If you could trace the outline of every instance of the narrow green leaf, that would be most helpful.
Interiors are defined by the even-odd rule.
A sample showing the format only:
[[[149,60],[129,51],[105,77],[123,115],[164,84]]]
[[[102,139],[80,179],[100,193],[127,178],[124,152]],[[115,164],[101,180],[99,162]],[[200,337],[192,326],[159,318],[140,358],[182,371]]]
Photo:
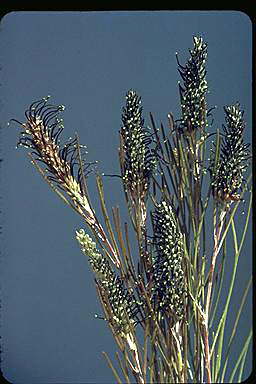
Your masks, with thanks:
[[[224,311],[221,319],[216,333],[216,337],[218,337],[219,333],[221,330],[220,334],[218,348],[217,364],[215,372],[217,376],[217,380],[220,373],[220,365],[222,354],[222,349],[224,330],[229,306],[231,297],[233,290],[235,279],[238,262],[238,261],[247,230],[249,221],[250,213],[252,202],[252,195],[251,193],[250,199],[247,216],[241,241],[239,248],[238,246],[236,232],[233,217],[231,219],[232,228],[234,244],[235,248],[237,251],[235,255],[234,265],[233,268],[229,291],[228,294]]]
[[[126,367],[124,367],[120,357],[118,353],[119,352],[115,352],[116,357],[118,361],[119,366],[125,378],[125,383],[130,384],[130,381]]]
[[[243,348],[238,358],[235,366],[234,369],[233,369],[228,381],[230,383],[232,383],[234,379],[234,377],[241,361],[243,360],[246,355],[248,351],[249,345],[252,338],[252,328],[251,328],[248,336],[245,343]],[[239,375],[239,376],[239,378],[242,374],[242,369]],[[243,368],[242,366],[241,368]]]
[[[122,381],[114,367],[111,361],[106,352],[102,351],[104,352],[102,352],[106,359],[108,363],[108,364],[112,371],[118,383],[118,384],[122,384]]]
[[[241,382],[244,368],[244,365],[246,360],[247,352],[249,348],[249,342],[248,344],[248,348],[244,351],[243,358],[242,356],[240,367],[238,379],[238,383],[240,383]]]
[[[236,332],[239,320],[242,310],[246,301],[247,296],[249,291],[249,289],[252,283],[252,276],[251,276],[248,283],[244,293],[242,299],[237,315],[235,322],[233,326],[232,334],[231,334],[228,345],[227,350],[226,356],[223,369],[222,377],[221,381],[223,382],[227,365],[227,364],[229,357],[233,340],[236,334]]]
[[[114,234],[111,224],[110,219],[108,215],[106,206],[105,202],[103,184],[102,179],[100,175],[96,175],[96,182],[100,199],[101,206],[104,219],[107,229],[115,249],[116,255],[119,255],[119,251],[117,245]]]

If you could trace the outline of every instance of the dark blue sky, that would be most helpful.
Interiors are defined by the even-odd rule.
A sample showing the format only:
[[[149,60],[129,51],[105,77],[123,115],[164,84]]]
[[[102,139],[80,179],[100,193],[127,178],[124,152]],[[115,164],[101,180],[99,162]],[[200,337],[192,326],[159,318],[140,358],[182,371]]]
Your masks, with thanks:
[[[2,204],[3,242],[1,275],[2,297],[2,371],[12,383],[113,383],[113,377],[101,352],[106,351],[115,360],[114,353],[117,349],[105,322],[94,318],[94,313],[101,313],[88,264],[75,239],[75,231],[84,225],[81,221],[50,189],[30,163],[24,149],[15,150],[20,128],[14,124],[6,126],[11,117],[24,121],[24,111],[32,102],[50,94],[52,103],[65,104],[63,138],[68,138],[78,132],[82,143],[87,145],[88,160],[99,160],[98,169],[106,173],[118,173],[118,135],[121,119],[121,109],[128,89],[135,89],[142,97],[145,121],[149,124],[149,112],[153,113],[156,121],[166,123],[168,113],[172,111],[177,119],[180,115],[177,81],[180,80],[175,55],[177,51],[182,63],[188,56],[188,49],[193,47],[192,35],[201,35],[208,44],[208,62],[209,106],[217,105],[214,115],[213,131],[224,122],[223,106],[240,101],[247,123],[246,142],[251,142],[252,110],[252,26],[249,18],[244,13],[227,11],[187,12],[166,11],[138,12],[15,12],[7,14],[1,21],[0,35],[1,131],[2,182],[1,186]],[[237,310],[252,267],[251,232],[250,228],[239,265],[238,278],[231,307],[231,316]],[[125,205],[118,179],[105,179],[105,188],[109,211],[114,204]],[[251,323],[251,304],[250,301],[240,322],[242,326],[236,347],[240,349]],[[97,201],[94,179],[90,176],[89,185],[95,207]],[[246,364],[247,376],[251,369],[251,361]],[[232,330],[232,321],[228,331]]]

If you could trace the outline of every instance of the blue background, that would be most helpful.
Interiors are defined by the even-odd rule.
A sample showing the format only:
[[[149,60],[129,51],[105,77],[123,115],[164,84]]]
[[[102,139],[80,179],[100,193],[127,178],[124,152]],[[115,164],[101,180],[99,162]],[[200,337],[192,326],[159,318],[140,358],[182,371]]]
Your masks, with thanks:
[[[66,209],[63,203],[49,188],[31,164],[23,149],[15,150],[20,126],[7,124],[12,117],[24,122],[24,111],[32,102],[50,94],[52,103],[66,105],[63,115],[65,128],[62,137],[66,139],[78,132],[82,143],[87,145],[89,161],[99,160],[98,169],[106,173],[119,173],[118,151],[121,110],[128,89],[135,89],[142,98],[145,120],[149,125],[149,112],[153,112],[156,122],[167,123],[167,114],[172,111],[176,118],[180,117],[179,99],[177,82],[180,78],[178,73],[175,52],[179,53],[180,62],[184,63],[188,56],[188,49],[193,47],[192,35],[201,35],[208,44],[208,107],[215,106],[213,131],[224,122],[223,106],[240,101],[247,124],[245,142],[251,142],[252,111],[252,28],[250,19],[244,13],[227,11],[189,12],[164,11],[138,12],[16,12],[7,14],[2,20],[0,29],[1,97],[0,103],[2,172],[1,188],[3,225],[1,270],[2,306],[2,369],[6,378],[13,383],[113,383],[113,376],[101,352],[105,350],[116,363],[114,353],[117,349],[105,322],[94,318],[95,313],[102,314],[88,264],[75,239],[75,231],[84,225],[71,209]],[[234,320],[252,268],[251,231],[250,226],[239,264],[238,276],[230,309],[227,336],[231,334]],[[235,362],[252,322],[251,294],[242,317],[231,361]],[[109,212],[114,204],[123,206],[122,213],[127,215],[119,179],[105,178],[105,189]],[[88,182],[94,206],[98,207],[94,177],[90,176]],[[226,268],[227,278],[226,291],[233,261],[232,245]],[[252,366],[250,347],[244,378],[250,374]],[[240,211],[238,221],[242,225],[244,218]]]

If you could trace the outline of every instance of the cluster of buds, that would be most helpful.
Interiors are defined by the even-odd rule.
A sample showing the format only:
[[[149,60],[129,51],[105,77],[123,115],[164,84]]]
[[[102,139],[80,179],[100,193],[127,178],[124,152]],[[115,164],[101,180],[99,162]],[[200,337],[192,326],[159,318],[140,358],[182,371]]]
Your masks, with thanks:
[[[156,205],[155,211],[152,215],[154,237],[155,253],[153,260],[152,296],[153,308],[163,316],[171,316],[174,322],[184,316],[185,284],[183,266],[183,238],[178,226],[177,218],[174,210],[171,204],[163,199],[160,203]]]
[[[85,231],[82,229],[76,232],[76,238],[80,245],[82,252],[86,255],[94,273],[95,273],[96,283],[99,289],[99,293],[104,304],[105,310],[109,308],[108,314],[109,318],[107,319],[113,327],[115,331],[125,337],[131,333],[131,327],[136,325],[142,320],[141,307],[141,303],[137,301],[135,295],[126,288],[123,281],[112,269],[107,259],[97,251],[96,244]]]
[[[129,91],[126,96],[126,107],[123,108],[122,121],[123,125],[120,132],[121,148],[120,146],[121,171],[124,183],[125,183],[126,189],[130,191],[131,195],[137,194],[139,189],[140,196],[143,198],[147,194],[149,186],[150,178],[154,165],[154,157],[149,147],[151,140],[149,133],[144,126],[144,121],[142,114],[141,98],[138,97],[134,91]]]
[[[156,159],[153,150],[149,148],[152,141],[149,132],[149,130],[145,128],[142,113],[141,98],[133,91],[131,90],[126,93],[126,105],[123,109],[122,118],[122,124],[120,132],[120,142],[119,157],[120,161],[121,175],[123,182],[125,194],[129,206],[133,208],[134,217],[132,216],[133,223],[139,232],[144,231],[146,219],[146,200],[147,200],[151,177],[156,163]]]
[[[185,66],[183,66],[179,63],[177,55],[178,69],[184,83],[183,87],[179,84],[182,115],[181,125],[180,127],[185,133],[190,134],[198,130],[203,130],[206,124],[207,111],[206,98],[206,94],[208,87],[206,76],[206,71],[205,64],[207,56],[207,46],[201,37],[194,37],[194,49],[190,51],[190,57]]]
[[[23,128],[17,147],[23,146],[32,150],[31,157],[32,155],[34,163],[41,162],[47,167],[44,173],[47,180],[56,184],[59,189],[67,193],[74,205],[81,215],[83,215],[90,226],[95,226],[95,215],[90,206],[86,195],[84,192],[84,181],[82,176],[85,169],[86,171],[91,164],[85,164],[84,157],[85,152],[83,151],[84,147],[79,145],[77,138],[72,139],[64,145],[60,145],[59,141],[59,137],[63,129],[62,119],[58,119],[58,113],[64,110],[64,105],[55,106],[48,103],[49,97],[32,103],[25,113],[26,121],[25,123],[15,120]],[[75,172],[75,167],[78,167],[77,174]],[[81,149],[83,152],[81,156]]]
[[[244,143],[243,135],[245,126],[243,118],[243,113],[240,109],[240,105],[238,103],[224,108],[225,114],[226,126],[223,124],[223,138],[220,150],[220,157],[216,167],[214,160],[211,160],[210,167],[211,182],[212,192],[214,199],[228,206],[232,201],[240,200],[240,196],[239,191],[243,181],[243,174],[249,164],[245,162],[251,157],[247,149],[250,145]]]

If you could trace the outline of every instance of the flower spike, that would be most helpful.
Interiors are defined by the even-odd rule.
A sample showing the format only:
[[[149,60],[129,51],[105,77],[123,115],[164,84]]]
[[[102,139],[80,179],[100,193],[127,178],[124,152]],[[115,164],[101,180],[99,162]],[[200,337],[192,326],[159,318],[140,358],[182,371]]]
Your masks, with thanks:
[[[111,268],[108,260],[97,251],[96,244],[84,230],[80,229],[81,230],[76,232],[76,238],[80,244],[81,250],[88,258],[88,260],[95,274],[96,282],[97,283],[102,300],[105,304],[105,308],[109,307],[108,320],[111,324],[117,333],[121,333],[121,335],[126,337],[130,332],[130,325],[136,325],[142,320],[141,305],[136,299],[134,294],[125,288],[123,280],[118,276],[115,273]]]
[[[206,71],[205,64],[207,56],[207,46],[201,37],[195,37],[193,38],[194,42],[194,49],[189,51],[191,56],[188,60],[186,65],[182,66],[179,62],[177,54],[176,56],[178,65],[178,69],[183,81],[183,86],[179,84],[179,88],[182,114],[181,127],[188,135],[197,130],[204,130],[206,123],[207,111],[206,98],[206,94],[208,87],[206,76]]]
[[[183,238],[181,233],[178,228],[178,224],[176,215],[172,206],[163,199],[160,203],[156,205],[156,209],[152,215],[153,220],[154,243],[156,251],[153,261],[153,291],[152,298],[153,306],[162,316],[167,315],[171,315],[174,322],[184,316],[184,296],[185,292],[184,275],[182,264],[183,252]]]
[[[121,134],[121,141],[123,156],[121,163],[121,172],[125,186],[132,196],[137,195],[139,186],[139,193],[141,198],[147,197],[150,179],[155,162],[155,159],[149,147],[149,145],[152,141],[144,125],[144,121],[142,114],[141,98],[137,96],[134,91],[130,90],[126,96],[126,107],[123,108]]]
[[[239,192],[243,181],[243,174],[248,166],[246,162],[251,156],[247,150],[250,144],[245,144],[244,141],[243,136],[245,125],[243,118],[243,113],[238,102],[237,104],[225,107],[224,109],[226,116],[226,127],[224,124],[223,127],[224,134],[220,152],[220,159],[215,170],[214,167],[214,160],[211,161],[209,171],[210,171],[211,179],[212,192],[214,199],[228,206],[233,201],[239,200],[240,196]]]
[[[79,160],[80,148],[85,148],[79,145],[77,138],[71,139],[65,145],[60,145],[59,137],[63,129],[62,120],[58,119],[58,114],[64,110],[64,105],[57,106],[48,103],[48,97],[32,103],[25,113],[26,118],[26,122],[22,123],[13,119],[22,126],[23,130],[20,135],[20,138],[17,147],[21,146],[32,149],[31,156],[34,155],[33,163],[41,162],[46,166],[45,177],[50,182],[54,182],[60,190],[66,192],[71,199],[78,211],[84,216],[89,225],[94,226],[96,221],[93,212],[90,207],[87,196],[83,192],[83,187],[81,177],[82,171],[87,170],[90,164],[86,164],[84,160],[84,152]],[[78,167],[77,176],[75,173],[75,167]]]

